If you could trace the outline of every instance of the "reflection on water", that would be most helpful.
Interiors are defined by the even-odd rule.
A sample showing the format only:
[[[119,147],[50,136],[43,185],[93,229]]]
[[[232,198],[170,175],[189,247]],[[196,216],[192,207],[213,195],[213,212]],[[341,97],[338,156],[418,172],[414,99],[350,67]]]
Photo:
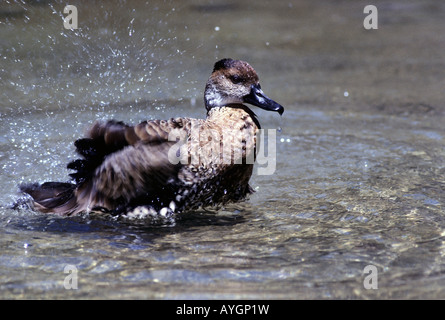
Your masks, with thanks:
[[[0,192],[0,248],[0,289],[2,298],[396,298],[445,298],[444,257],[445,152],[443,54],[445,43],[443,36],[445,5],[436,1],[373,1],[379,10],[379,29],[367,31],[362,27],[365,3],[344,1],[255,1],[255,5],[236,2],[150,2],[136,1],[90,2],[71,1],[79,10],[79,30],[63,29],[63,2],[53,1],[0,3],[0,102]],[[73,143],[95,119],[115,118],[129,122],[176,116],[205,117],[201,94],[214,61],[225,56],[249,61],[256,69],[269,96],[287,107],[282,118],[255,109],[264,128],[283,128],[277,132],[277,170],[273,176],[253,176],[252,184],[256,191],[249,201],[214,211],[196,212],[179,216],[174,226],[162,227],[89,216],[66,219],[34,213],[26,209],[13,210],[8,208],[18,197],[18,183],[68,179],[65,164],[75,157]],[[64,266],[73,264],[78,270],[78,290],[64,289]],[[378,270],[378,290],[365,289],[363,269],[373,264]]]

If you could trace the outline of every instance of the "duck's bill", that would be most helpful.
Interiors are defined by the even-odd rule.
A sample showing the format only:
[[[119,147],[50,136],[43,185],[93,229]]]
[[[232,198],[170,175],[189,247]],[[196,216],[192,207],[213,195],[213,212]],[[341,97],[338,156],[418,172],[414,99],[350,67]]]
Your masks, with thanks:
[[[253,85],[252,84],[250,93],[248,95],[244,96],[244,102],[248,103],[269,111],[273,111],[277,112],[281,115],[283,114],[284,110],[282,106],[266,96],[263,92],[259,84],[257,85]]]

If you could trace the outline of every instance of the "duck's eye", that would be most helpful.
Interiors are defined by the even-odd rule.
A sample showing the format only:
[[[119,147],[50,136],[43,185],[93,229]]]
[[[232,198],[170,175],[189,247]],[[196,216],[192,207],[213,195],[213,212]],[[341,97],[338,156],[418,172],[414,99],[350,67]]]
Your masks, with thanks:
[[[237,84],[243,81],[243,78],[237,75],[232,75],[228,78],[230,79],[232,83]]]

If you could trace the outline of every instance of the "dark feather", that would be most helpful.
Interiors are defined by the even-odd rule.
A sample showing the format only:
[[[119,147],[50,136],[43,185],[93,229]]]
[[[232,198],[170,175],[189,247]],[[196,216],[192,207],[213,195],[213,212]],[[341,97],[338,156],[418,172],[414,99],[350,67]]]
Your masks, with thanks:
[[[38,184],[24,184],[19,187],[21,191],[29,194],[34,200],[35,204],[39,206],[39,210],[43,208],[48,211],[57,211],[56,208],[69,204],[76,204],[71,200],[75,200],[74,192],[76,185],[71,183],[51,182],[47,182],[40,185]],[[62,211],[66,211],[63,208]]]

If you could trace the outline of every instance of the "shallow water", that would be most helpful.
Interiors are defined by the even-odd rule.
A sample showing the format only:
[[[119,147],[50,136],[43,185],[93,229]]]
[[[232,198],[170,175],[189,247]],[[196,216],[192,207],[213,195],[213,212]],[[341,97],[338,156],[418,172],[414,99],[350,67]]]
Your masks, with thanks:
[[[79,13],[79,30],[64,30],[62,19],[63,4],[57,1],[13,2],[0,4],[0,172],[0,297],[5,298],[232,298],[445,298],[445,140],[444,21],[445,5],[437,1],[373,1],[379,10],[379,30],[363,29],[365,1],[293,1],[219,2],[119,1],[97,2],[72,0]],[[250,61],[259,74],[264,92],[287,108],[283,117],[256,109],[263,128],[283,128],[277,135],[276,172],[270,176],[254,175],[251,182],[256,192],[248,201],[215,211],[189,213],[178,218],[174,226],[160,226],[94,217],[61,218],[39,214],[26,209],[15,210],[8,208],[20,197],[16,186],[22,182],[67,181],[66,163],[76,157],[72,142],[83,134],[95,119],[115,118],[133,123],[147,119],[177,116],[205,117],[201,92],[215,60],[226,56]],[[368,265],[376,266],[378,289],[366,289],[364,268]],[[77,268],[78,290],[65,289],[66,265]]]

